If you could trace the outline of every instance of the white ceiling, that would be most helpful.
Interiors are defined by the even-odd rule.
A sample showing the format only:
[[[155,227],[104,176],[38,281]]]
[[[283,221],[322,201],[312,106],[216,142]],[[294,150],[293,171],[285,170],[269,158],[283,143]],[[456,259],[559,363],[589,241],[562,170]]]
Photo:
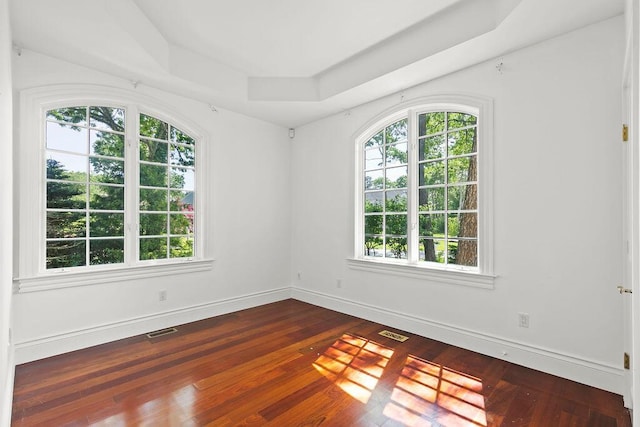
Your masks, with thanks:
[[[295,127],[486,60],[498,57],[514,50],[623,13],[624,0],[235,0],[66,0],[58,3],[47,0],[11,0],[11,19],[14,43],[21,48],[39,52],[150,86],[185,95],[215,106],[229,109],[287,127]]]
[[[166,40],[177,45],[228,64],[252,76],[271,76],[304,77],[313,76],[386,39],[432,14],[456,2],[458,0],[403,0],[399,1],[377,0],[327,0],[319,1],[291,0],[263,1],[244,0],[226,1],[194,0],[183,2],[171,0],[135,0],[135,2]]]

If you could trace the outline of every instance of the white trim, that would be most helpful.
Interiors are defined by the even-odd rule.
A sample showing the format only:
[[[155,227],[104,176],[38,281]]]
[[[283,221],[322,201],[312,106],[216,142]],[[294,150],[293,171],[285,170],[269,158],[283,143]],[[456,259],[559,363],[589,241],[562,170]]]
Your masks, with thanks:
[[[473,271],[467,271],[447,269],[440,269],[424,267],[419,265],[411,265],[403,263],[394,263],[391,261],[381,261],[366,259],[357,259],[347,259],[347,264],[351,269],[369,272],[370,273],[381,273],[418,279],[448,284],[475,287],[489,289],[494,289],[494,280],[496,276],[492,275],[483,274]]]
[[[540,347],[514,341],[500,337],[419,317],[310,290],[298,288],[292,288],[292,298],[409,332],[510,362],[619,394],[623,391],[624,373],[619,367]]]
[[[364,256],[363,241],[364,226],[363,215],[363,165],[362,144],[383,127],[416,112],[436,111],[453,109],[478,115],[478,135],[479,145],[477,154],[478,158],[478,213],[479,217],[478,230],[478,274],[480,287],[493,287],[494,267],[493,261],[494,255],[493,246],[494,240],[493,203],[494,172],[493,133],[494,121],[493,100],[483,96],[460,94],[438,94],[411,100],[386,110],[367,122],[353,136],[355,155],[354,236],[353,261],[361,261],[360,267],[367,263],[371,263],[370,271],[380,271],[401,273],[404,268],[407,276],[416,277],[416,272],[431,269],[435,272],[433,276],[441,281],[454,283],[462,281],[458,269],[441,269],[428,265],[420,265],[418,271],[416,260],[409,259],[400,263],[387,259],[380,260]],[[387,270],[380,267],[381,262],[390,266]],[[451,280],[441,280],[447,276],[451,276]],[[413,143],[409,138],[408,147]],[[415,186],[408,191],[416,191]],[[418,277],[425,277],[420,272]]]
[[[159,264],[151,264],[126,267],[111,267],[73,272],[62,272],[30,277],[14,279],[14,287],[16,292],[22,293],[100,284],[171,275],[182,275],[189,273],[212,270],[214,260],[182,260],[184,261]]]
[[[7,365],[7,371],[6,384],[4,384],[4,392],[2,402],[0,402],[0,426],[11,426],[12,409],[15,371],[14,350],[13,345],[10,345],[9,350],[9,357]]]
[[[175,271],[184,270],[183,262],[202,261],[203,265],[192,264],[196,269],[211,268],[210,251],[212,246],[206,242],[205,199],[204,195],[208,193],[209,178],[207,165],[202,163],[208,160],[209,141],[205,133],[192,121],[153,98],[135,91],[99,85],[54,85],[27,89],[20,92],[20,131],[17,155],[19,167],[19,194],[18,203],[19,221],[18,236],[20,241],[17,273],[20,278],[14,279],[21,291],[46,289],[108,282],[113,280],[94,280],[91,276],[107,269],[119,278],[153,277],[165,271],[171,274],[171,269],[163,264],[175,264]],[[44,133],[44,114],[47,109],[78,105],[89,105],[97,103],[101,105],[123,107],[128,110],[126,125],[129,132],[126,144],[137,144],[137,131],[131,134],[131,127],[137,123],[137,112],[140,111],[171,123],[197,141],[195,220],[196,238],[195,257],[188,260],[168,260],[159,267],[150,268],[147,261],[137,261],[137,246],[135,241],[136,231],[128,233],[127,249],[136,248],[135,253],[130,252],[129,260],[134,260],[130,264],[113,266],[94,266],[71,269],[67,272],[55,272],[46,269],[43,261],[45,257],[44,251],[45,221],[43,216],[45,200],[44,179],[44,148],[42,144]],[[137,176],[137,155],[135,161],[128,161],[127,176]],[[139,211],[135,205],[133,211],[129,205],[134,198],[129,193],[125,200],[125,208],[129,213]],[[137,219],[134,224],[128,223],[127,227],[137,227]],[[65,280],[58,279],[58,274],[65,274]],[[150,276],[141,275],[143,271],[151,272]],[[72,274],[78,274],[77,278],[72,278]],[[121,269],[122,275],[117,274]]]
[[[291,297],[291,291],[288,286],[276,289],[269,290],[171,310],[161,313],[137,317],[90,327],[24,341],[15,344],[15,357],[16,365],[80,349],[146,333],[152,331],[209,318],[287,299]]]

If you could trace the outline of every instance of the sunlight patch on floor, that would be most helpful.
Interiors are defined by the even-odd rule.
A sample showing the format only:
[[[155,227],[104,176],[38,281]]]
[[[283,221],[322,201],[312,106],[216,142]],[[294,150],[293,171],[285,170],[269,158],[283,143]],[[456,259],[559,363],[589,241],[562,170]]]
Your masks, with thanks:
[[[349,334],[345,334],[313,362],[313,367],[332,381],[352,397],[365,404],[367,403],[393,353],[393,350],[366,339]]]

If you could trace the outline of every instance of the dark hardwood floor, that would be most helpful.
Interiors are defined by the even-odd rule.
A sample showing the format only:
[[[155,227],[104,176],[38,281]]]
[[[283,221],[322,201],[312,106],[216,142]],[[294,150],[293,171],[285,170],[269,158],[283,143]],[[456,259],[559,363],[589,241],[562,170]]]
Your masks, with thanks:
[[[617,395],[377,324],[293,300],[288,300],[180,326],[177,333],[153,339],[139,336],[18,366],[16,370],[12,425],[73,426],[204,426],[403,426],[631,426],[629,415]],[[402,343],[377,334],[384,329],[410,336]]]

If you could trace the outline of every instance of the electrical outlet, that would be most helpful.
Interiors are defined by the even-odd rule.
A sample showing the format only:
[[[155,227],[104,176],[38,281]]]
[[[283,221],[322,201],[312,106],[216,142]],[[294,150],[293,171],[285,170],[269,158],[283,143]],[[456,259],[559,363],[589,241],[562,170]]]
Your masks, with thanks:
[[[528,313],[518,313],[519,327],[524,328],[529,328],[530,322],[530,318]]]
[[[337,288],[342,288],[342,279],[338,279],[337,278],[336,283]]]
[[[298,272],[297,275],[297,279],[300,280],[301,280],[302,273],[300,272]]]
[[[630,356],[629,354],[625,352],[623,356],[623,363],[624,369],[630,369]]]
[[[159,301],[166,301],[167,299],[167,291],[165,290],[160,290],[158,294]]]

